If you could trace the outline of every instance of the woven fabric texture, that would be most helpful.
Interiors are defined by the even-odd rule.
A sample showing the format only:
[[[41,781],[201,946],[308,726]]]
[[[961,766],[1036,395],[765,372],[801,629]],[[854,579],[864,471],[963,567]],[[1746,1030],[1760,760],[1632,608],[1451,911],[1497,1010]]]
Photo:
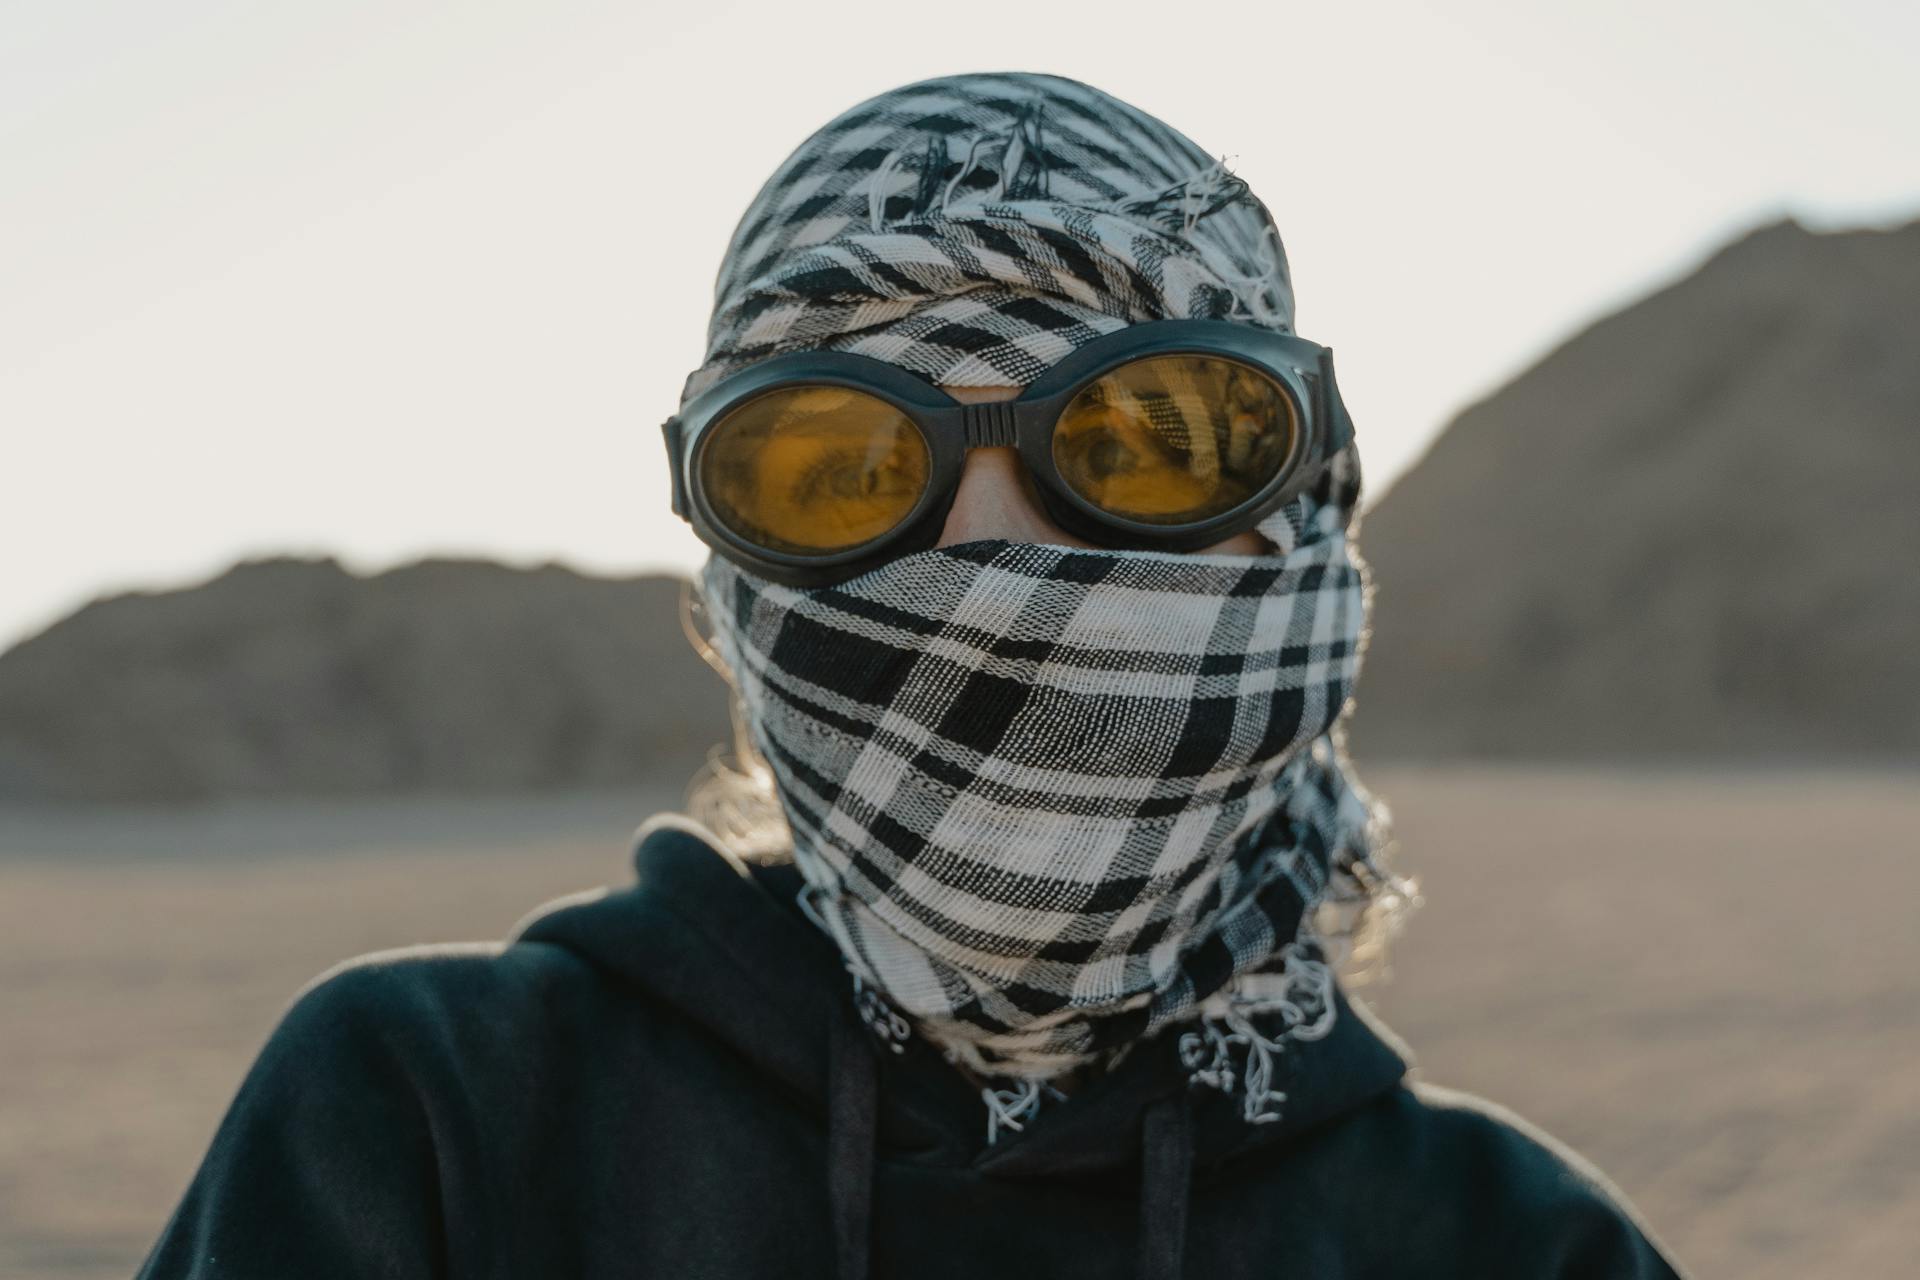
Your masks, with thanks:
[[[791,350],[832,348],[870,355],[950,386],[1026,385],[1081,344],[1132,323],[1157,318],[1235,318],[1290,333],[1294,300],[1282,243],[1266,207],[1220,161],[1156,118],[1079,81],[1028,72],[944,77],[902,87],[854,107],[812,134],[769,178],[737,224],[717,278],[705,363],[686,379],[682,404],[725,374],[756,360]]]
[[[1357,675],[1364,589],[1333,506],[1297,535],[1282,513],[1264,522],[1285,555],[1133,553],[983,539],[904,556],[832,589],[793,589],[756,578],[715,556],[703,581],[719,652],[735,674],[756,746],[772,767],[813,905],[857,975],[988,1074],[1049,1076],[1185,1017],[1238,974],[1258,971],[1294,937],[1337,863],[1366,854],[1368,808],[1326,738]]]

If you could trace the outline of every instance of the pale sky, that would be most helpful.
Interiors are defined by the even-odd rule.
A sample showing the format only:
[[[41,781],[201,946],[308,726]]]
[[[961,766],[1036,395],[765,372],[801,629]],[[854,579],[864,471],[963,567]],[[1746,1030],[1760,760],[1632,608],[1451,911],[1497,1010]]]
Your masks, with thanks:
[[[1818,228],[1892,224],[1920,215],[1920,7],[1910,3],[1623,0],[1595,3],[1044,4],[573,3],[557,0],[433,5],[392,0],[0,0],[0,646],[104,591],[197,582],[247,554],[333,553],[364,571],[439,552],[621,571],[691,568],[703,549],[669,512],[659,428],[701,352],[713,274],[738,214],[773,166],[818,125],[876,91],[934,74],[1007,69],[1064,73],[1133,101],[1227,159],[1275,212],[1293,265],[1300,333],[1335,347],[1376,497],[1450,417],[1597,315],[1682,274],[1722,239],[1787,212]]]

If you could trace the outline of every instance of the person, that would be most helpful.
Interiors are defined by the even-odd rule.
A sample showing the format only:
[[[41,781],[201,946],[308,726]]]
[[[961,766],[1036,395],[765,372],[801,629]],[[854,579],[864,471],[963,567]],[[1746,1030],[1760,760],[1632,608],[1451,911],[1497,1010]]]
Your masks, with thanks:
[[[1360,464],[1328,350],[1295,333],[1287,261],[1269,210],[1229,168],[1157,118],[1070,78],[1010,72],[939,77],[881,93],[821,127],[781,164],[740,218],[719,274],[705,357],[665,427],[674,505],[713,547],[698,580],[708,649],[734,689],[738,757],[704,777],[686,814],[655,815],[636,833],[636,881],[548,904],[501,943],[408,949],[348,961],[301,992],[257,1058],[143,1276],[775,1276],[1674,1277],[1676,1269],[1620,1194],[1578,1156],[1489,1103],[1408,1080],[1407,1054],[1342,980],[1373,963],[1415,894],[1391,866],[1386,812],[1355,777],[1342,730],[1365,643],[1368,583],[1355,544]]]

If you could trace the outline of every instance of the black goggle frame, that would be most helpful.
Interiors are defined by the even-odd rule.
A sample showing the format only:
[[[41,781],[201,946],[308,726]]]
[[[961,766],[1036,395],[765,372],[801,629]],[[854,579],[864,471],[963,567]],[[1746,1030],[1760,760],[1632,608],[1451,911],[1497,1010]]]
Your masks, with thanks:
[[[874,358],[837,350],[794,352],[756,362],[715,383],[662,425],[672,480],[672,507],[711,548],[760,577],[798,587],[834,585],[899,556],[935,546],[954,502],[966,452],[977,447],[1014,446],[1029,470],[1048,516],[1061,528],[1097,545],[1118,549],[1191,551],[1246,531],[1311,485],[1326,465],[1353,438],[1353,426],[1335,381],[1331,349],[1298,337],[1229,321],[1170,319],[1134,324],[1081,346],[1011,400],[963,404],[924,378]],[[1088,384],[1132,361],[1174,355],[1221,358],[1247,365],[1272,379],[1289,398],[1300,429],[1275,476],[1238,506],[1193,523],[1176,525],[1150,523],[1110,514],[1078,495],[1060,476],[1053,461],[1052,435],[1060,414]],[[697,478],[708,429],[736,407],[779,387],[832,384],[857,389],[895,406],[918,427],[930,451],[929,482],[907,515],[885,533],[858,545],[821,555],[800,555],[762,547],[738,535],[716,517]]]

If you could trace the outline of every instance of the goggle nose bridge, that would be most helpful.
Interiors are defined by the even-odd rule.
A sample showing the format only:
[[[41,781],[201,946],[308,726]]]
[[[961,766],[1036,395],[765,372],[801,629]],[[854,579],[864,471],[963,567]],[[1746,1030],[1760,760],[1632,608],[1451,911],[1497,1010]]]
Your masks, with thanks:
[[[1011,400],[962,404],[961,409],[961,422],[967,448],[1003,446],[1014,446],[1017,442],[1016,417]]]

